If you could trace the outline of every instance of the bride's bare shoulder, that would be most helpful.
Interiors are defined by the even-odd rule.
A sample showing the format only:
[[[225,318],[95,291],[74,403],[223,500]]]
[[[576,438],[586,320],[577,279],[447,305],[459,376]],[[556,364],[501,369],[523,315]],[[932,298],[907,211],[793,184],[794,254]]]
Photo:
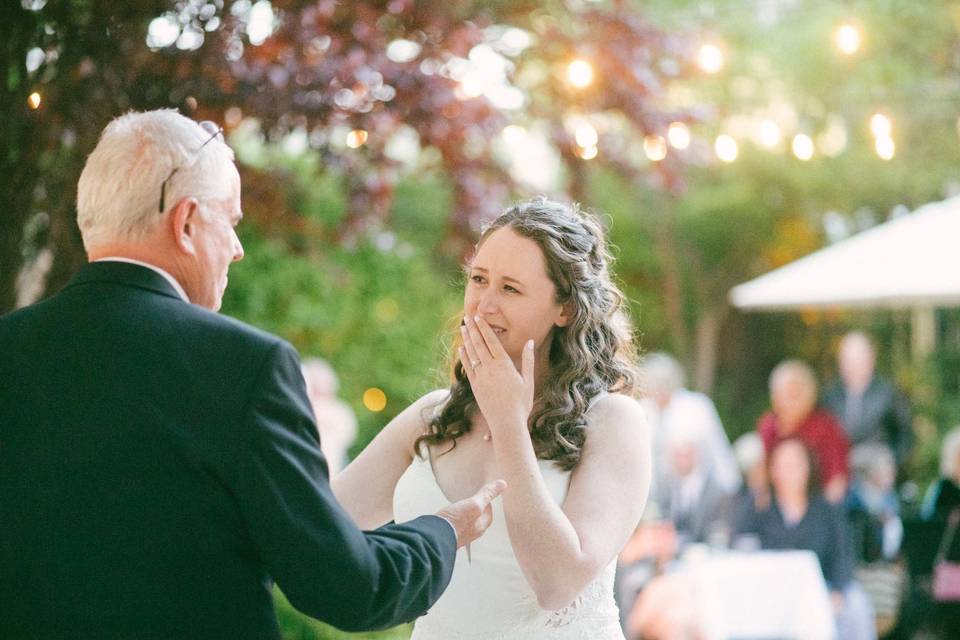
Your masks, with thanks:
[[[587,414],[588,430],[588,440],[608,442],[614,444],[626,441],[634,442],[638,439],[642,439],[648,436],[648,425],[643,407],[636,399],[630,396],[618,393],[608,393],[597,399]]]

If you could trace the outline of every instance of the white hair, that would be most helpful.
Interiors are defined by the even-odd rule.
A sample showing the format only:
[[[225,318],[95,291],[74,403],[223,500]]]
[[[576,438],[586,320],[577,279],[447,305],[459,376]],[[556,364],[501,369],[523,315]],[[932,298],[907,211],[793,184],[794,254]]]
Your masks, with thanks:
[[[647,393],[663,393],[672,394],[685,386],[685,376],[684,371],[679,362],[669,354],[662,352],[653,352],[644,357],[640,365],[643,391]]]
[[[769,383],[769,387],[772,393],[774,388],[788,380],[796,380],[804,385],[804,389],[811,395],[815,402],[818,390],[818,384],[816,375],[811,366],[801,360],[793,359],[783,361],[776,366],[770,374]]]
[[[867,475],[879,471],[890,471],[896,474],[896,462],[892,450],[888,445],[877,442],[869,442],[853,447],[850,454],[850,466],[860,474]]]
[[[941,445],[940,468],[941,477],[948,478],[952,478],[956,477],[957,468],[957,457],[960,452],[960,425],[950,430],[945,436]]]
[[[860,347],[871,355],[875,357],[876,349],[872,341],[868,335],[862,331],[858,330],[848,331],[842,338],[839,347],[840,352],[853,348]]]
[[[212,135],[196,122],[169,108],[145,112],[131,112],[114,119],[104,130],[96,147],[88,158],[79,180],[77,200],[78,223],[86,248],[107,242],[137,240],[155,225],[172,206],[183,198],[226,199],[232,195],[230,176],[233,170],[233,151],[221,140],[214,140],[200,148]],[[158,212],[162,185],[166,179],[164,212]]]

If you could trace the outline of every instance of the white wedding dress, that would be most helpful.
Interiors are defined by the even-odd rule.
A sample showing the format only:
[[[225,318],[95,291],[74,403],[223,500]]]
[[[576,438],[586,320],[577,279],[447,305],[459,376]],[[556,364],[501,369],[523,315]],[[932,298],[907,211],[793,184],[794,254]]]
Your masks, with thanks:
[[[508,534],[500,497],[493,502],[493,523],[481,538],[472,543],[469,559],[465,549],[459,549],[451,582],[445,592],[429,612],[416,621],[411,640],[623,640],[618,611],[613,594],[615,560],[568,606],[556,611],[543,611],[538,605],[535,594],[526,581],[515,557]],[[450,503],[438,485],[429,458],[415,457],[396,485],[393,502],[395,521],[403,522],[425,514],[435,513]],[[551,495],[557,504],[562,504],[567,492],[570,473],[559,470],[551,461],[540,461],[540,469]]]

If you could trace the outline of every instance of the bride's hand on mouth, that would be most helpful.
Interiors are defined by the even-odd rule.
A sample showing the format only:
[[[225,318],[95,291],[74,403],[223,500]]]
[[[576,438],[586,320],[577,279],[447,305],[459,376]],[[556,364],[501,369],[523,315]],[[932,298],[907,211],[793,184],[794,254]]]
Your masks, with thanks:
[[[505,429],[521,429],[525,432],[533,404],[534,378],[534,357],[533,340],[528,340],[522,351],[520,372],[516,367],[493,328],[479,316],[466,316],[461,331],[464,344],[459,353],[460,360],[469,381],[479,408],[486,420],[493,436]]]

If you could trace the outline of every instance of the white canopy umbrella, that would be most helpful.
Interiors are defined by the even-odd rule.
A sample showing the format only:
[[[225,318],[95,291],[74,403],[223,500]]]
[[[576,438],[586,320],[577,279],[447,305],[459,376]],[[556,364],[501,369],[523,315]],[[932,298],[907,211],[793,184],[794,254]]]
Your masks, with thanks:
[[[960,195],[940,202],[928,204],[911,213],[869,229],[733,288],[729,295],[732,305],[747,310],[787,310],[801,308],[847,307],[926,308],[960,305]]]

